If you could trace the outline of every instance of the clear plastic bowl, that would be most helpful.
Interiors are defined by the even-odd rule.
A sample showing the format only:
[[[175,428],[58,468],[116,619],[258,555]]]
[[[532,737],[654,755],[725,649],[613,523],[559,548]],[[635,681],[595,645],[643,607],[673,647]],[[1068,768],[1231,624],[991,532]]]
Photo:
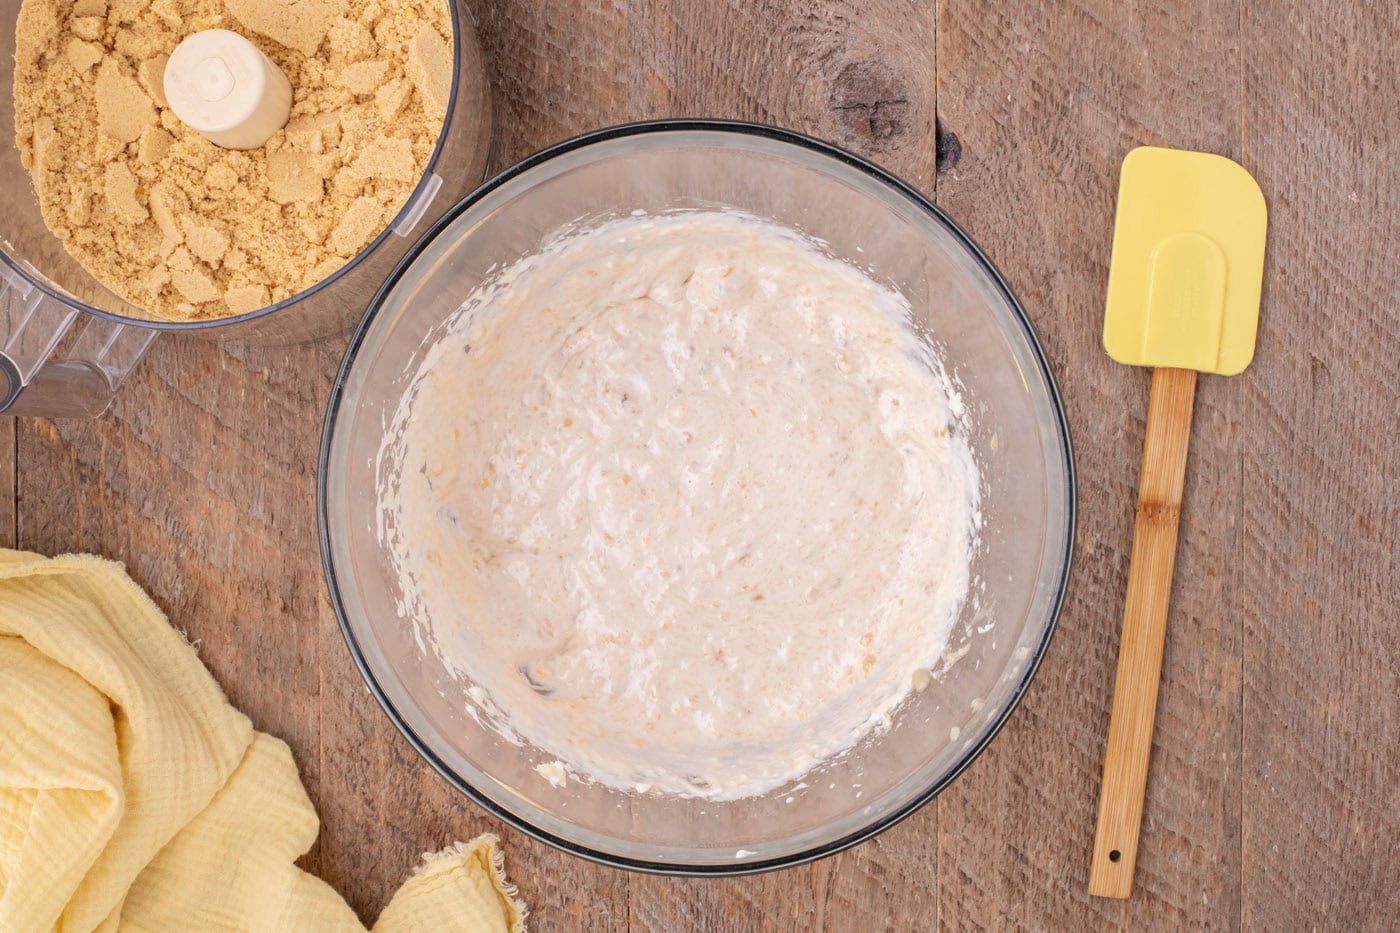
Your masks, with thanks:
[[[15,139],[14,86],[17,21],[24,0],[0,0],[0,207],[0,413],[57,417],[95,417],[105,409],[159,332],[189,333],[212,339],[293,345],[349,331],[387,274],[404,255],[413,237],[442,215],[446,207],[481,183],[489,156],[493,125],[489,88],[472,14],[463,0],[449,0],[454,71],[444,125],[417,186],[381,233],[329,277],[275,304],[240,315],[199,321],[158,321],[109,290],[70,255],[44,222],[29,172],[22,165]],[[104,167],[95,164],[87,169],[96,175]]]
[[[332,600],[355,660],[388,714],[423,756],[455,786],[504,820],[549,843],[600,862],[646,871],[708,875],[760,871],[820,857],[868,838],[928,801],[982,750],[1022,696],[1047,646],[1065,592],[1073,534],[1074,494],[1072,459],[1064,412],[1045,357],[1023,311],[986,256],[939,208],[895,177],[849,153],[786,131],[729,122],[689,121],[629,125],[584,136],[539,153],[494,179],[450,212],[413,248],[381,291],[349,347],[329,403],[320,467],[319,498],[323,554]],[[904,293],[966,394],[982,476],[983,529],[973,563],[974,589],[957,623],[946,657],[957,657],[903,707],[890,729],[803,777],[802,785],[731,803],[624,792],[573,779],[556,789],[532,769],[554,757],[532,747],[513,745],[467,716],[466,687],[421,649],[397,604],[398,581],[377,535],[376,461],[386,426],[435,330],[489,272],[533,251],[561,227],[631,212],[732,207],[798,228]]]

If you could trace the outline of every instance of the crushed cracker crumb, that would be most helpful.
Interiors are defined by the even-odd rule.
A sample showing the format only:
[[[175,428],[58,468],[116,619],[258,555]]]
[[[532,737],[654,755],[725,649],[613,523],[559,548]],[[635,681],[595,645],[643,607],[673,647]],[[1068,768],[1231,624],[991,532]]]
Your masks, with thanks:
[[[22,163],[29,169],[45,220],[70,253],[103,284],[153,317],[187,321],[243,314],[307,289],[340,268],[373,240],[410,195],[438,140],[452,79],[449,10],[443,0],[54,0],[23,0],[16,29],[15,128]],[[291,120],[263,149],[245,152],[221,149],[186,127],[170,111],[162,88],[168,55],[188,33],[217,26],[242,32],[286,72],[294,90]]]

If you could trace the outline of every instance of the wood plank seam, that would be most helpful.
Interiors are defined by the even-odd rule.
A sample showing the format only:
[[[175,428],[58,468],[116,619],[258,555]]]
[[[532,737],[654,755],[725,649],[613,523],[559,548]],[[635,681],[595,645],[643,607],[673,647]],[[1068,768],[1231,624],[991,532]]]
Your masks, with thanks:
[[[9,436],[6,455],[7,462],[0,463],[0,472],[8,472],[8,478],[3,495],[9,515],[4,528],[0,529],[0,544],[15,548],[19,548],[19,486],[18,475],[19,453],[19,433],[16,426],[15,418],[6,418],[6,423],[2,433],[7,432]]]
[[[930,183],[929,199],[938,204],[938,178],[944,167],[940,162],[941,146],[940,140],[943,127],[939,109],[939,94],[942,75],[942,57],[938,53],[940,37],[938,28],[943,0],[933,0],[932,33],[933,44],[932,119],[932,142],[935,147],[935,166]],[[935,930],[943,930],[943,899],[948,888],[944,883],[945,865],[942,856],[942,839],[944,831],[943,809],[945,805],[941,793],[933,802],[934,816],[934,888],[933,897]]]

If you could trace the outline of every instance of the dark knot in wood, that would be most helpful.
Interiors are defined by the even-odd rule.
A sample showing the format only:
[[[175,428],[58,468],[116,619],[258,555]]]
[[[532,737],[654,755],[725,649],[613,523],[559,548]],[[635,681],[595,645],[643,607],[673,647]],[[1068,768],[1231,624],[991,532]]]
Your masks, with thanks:
[[[876,61],[860,60],[844,65],[834,79],[829,108],[837,124],[842,130],[847,141],[861,144],[863,148],[879,150],[891,147],[909,132],[911,103],[906,80],[887,65]]]
[[[936,148],[936,173],[941,175],[956,168],[962,156],[962,143],[956,134],[939,126],[937,131]]]

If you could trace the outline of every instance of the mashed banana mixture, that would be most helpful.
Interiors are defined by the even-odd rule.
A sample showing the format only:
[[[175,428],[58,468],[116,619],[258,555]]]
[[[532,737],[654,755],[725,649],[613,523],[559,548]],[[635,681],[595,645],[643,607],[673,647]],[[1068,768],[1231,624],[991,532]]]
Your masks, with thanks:
[[[501,272],[471,295],[423,357],[379,456],[382,530],[420,639],[471,685],[480,717],[557,758],[572,776],[623,788],[731,800],[788,784],[882,726],[938,660],[969,587],[969,564],[979,522],[979,477],[962,422],[963,406],[941,363],[914,331],[906,299],[784,227],[729,212],[624,217],[562,238]]]

